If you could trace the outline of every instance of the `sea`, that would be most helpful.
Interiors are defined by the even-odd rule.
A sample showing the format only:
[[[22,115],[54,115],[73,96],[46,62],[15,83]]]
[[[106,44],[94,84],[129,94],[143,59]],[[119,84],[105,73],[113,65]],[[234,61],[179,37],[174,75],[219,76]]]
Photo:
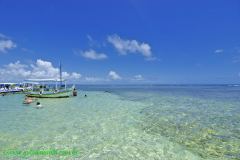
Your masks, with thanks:
[[[86,160],[90,159],[97,160],[131,160],[196,160],[200,159],[219,160],[240,160],[240,86],[236,85],[77,85],[78,92],[78,96],[74,97],[58,99],[37,99],[41,104],[43,108],[36,108],[36,102],[29,105],[23,104],[25,94],[16,94],[0,96],[0,159],[29,159],[33,160],[44,159],[79,159]],[[47,153],[43,151],[56,151],[51,153]],[[62,151],[69,151],[66,154]]]

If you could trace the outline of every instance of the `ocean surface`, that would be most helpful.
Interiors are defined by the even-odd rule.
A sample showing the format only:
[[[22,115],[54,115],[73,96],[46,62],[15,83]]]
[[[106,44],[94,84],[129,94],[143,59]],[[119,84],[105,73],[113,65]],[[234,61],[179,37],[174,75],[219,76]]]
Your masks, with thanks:
[[[28,155],[22,159],[101,159],[124,159],[175,160],[215,159],[217,160],[240,159],[240,86],[232,85],[185,85],[181,86],[161,85],[105,85],[93,85],[89,86],[85,85],[78,85],[78,96],[64,99],[39,99],[43,107],[42,109],[37,109],[35,103],[28,105],[22,104],[24,98],[24,94],[17,94],[4,96],[0,96],[0,159],[17,159],[17,155],[7,155],[5,151],[14,150],[22,151],[35,150],[75,150],[79,152],[75,155]],[[87,97],[83,97],[86,93]]]

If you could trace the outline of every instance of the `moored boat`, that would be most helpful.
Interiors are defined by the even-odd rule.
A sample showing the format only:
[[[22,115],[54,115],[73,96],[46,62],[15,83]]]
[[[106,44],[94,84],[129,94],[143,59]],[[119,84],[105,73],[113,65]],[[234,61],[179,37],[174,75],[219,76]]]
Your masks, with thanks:
[[[75,87],[72,87],[72,89],[68,89],[66,84],[66,80],[62,79],[62,70],[61,63],[60,61],[59,72],[59,79],[31,79],[25,80],[24,84],[30,84],[30,85],[32,88],[32,92],[27,93],[26,97],[44,98],[66,98],[70,97],[73,93],[73,89],[76,93],[76,91]]]
[[[15,83],[0,83],[0,94],[2,94],[15,93],[22,92],[24,89],[19,86]]]
[[[27,97],[44,98],[66,98],[70,97],[72,93],[72,89],[71,88],[67,88],[65,80],[57,79],[27,79],[29,80],[24,80],[29,83],[33,83],[33,87],[32,85],[33,90],[32,91],[27,93],[26,95]],[[61,84],[64,83],[64,85]],[[56,84],[53,84],[54,83]]]

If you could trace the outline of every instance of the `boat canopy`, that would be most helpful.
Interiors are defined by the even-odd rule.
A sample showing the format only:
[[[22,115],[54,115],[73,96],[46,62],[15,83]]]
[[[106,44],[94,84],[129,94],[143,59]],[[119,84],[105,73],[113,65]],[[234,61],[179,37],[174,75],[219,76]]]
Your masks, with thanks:
[[[67,80],[61,79],[63,80],[57,79],[26,79],[25,82],[64,82]]]
[[[0,81],[0,85],[16,85],[16,83],[1,83]]]
[[[22,83],[25,84],[32,84],[33,86],[35,85],[50,84],[55,83],[55,89],[59,89],[58,88],[59,83],[61,88],[62,86],[62,81],[64,86],[65,86],[65,91],[66,89],[66,80],[62,79],[63,80],[59,79],[27,79]]]
[[[37,85],[41,83],[38,82],[26,81],[22,81],[24,82],[20,83],[21,85],[30,84]]]

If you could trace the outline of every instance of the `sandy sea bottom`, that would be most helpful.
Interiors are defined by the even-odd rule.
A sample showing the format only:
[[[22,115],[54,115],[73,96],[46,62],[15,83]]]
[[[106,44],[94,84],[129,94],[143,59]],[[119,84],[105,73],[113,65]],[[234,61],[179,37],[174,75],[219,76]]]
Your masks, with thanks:
[[[4,152],[11,150],[18,150],[22,151],[33,150],[76,150],[78,154],[72,155],[33,155],[21,158],[30,159],[124,159],[178,159],[176,160],[187,159],[191,160],[198,159],[240,159],[240,102],[236,97],[236,100],[220,98],[211,98],[212,92],[209,98],[188,94],[147,91],[124,90],[120,92],[88,91],[80,91],[79,96],[66,99],[43,99],[39,100],[44,107],[41,109],[36,109],[34,104],[28,106],[21,104],[25,95],[12,95],[0,97],[0,149],[1,159],[16,159],[17,156],[4,154]],[[82,96],[85,94],[89,95],[86,97]]]

